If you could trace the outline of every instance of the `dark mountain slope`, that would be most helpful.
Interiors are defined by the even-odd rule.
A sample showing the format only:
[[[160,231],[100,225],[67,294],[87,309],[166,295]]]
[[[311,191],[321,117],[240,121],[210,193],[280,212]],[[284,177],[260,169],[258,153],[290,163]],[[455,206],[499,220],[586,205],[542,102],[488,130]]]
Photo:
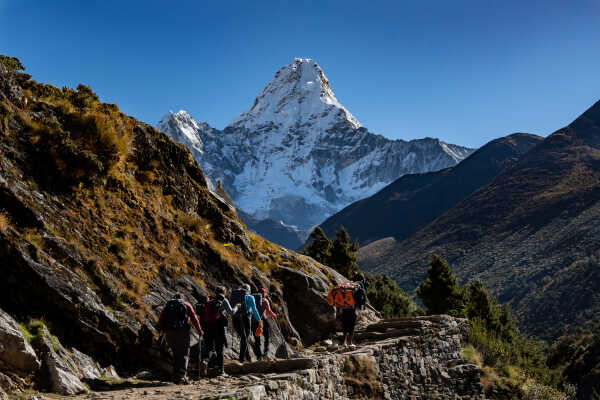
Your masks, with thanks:
[[[404,239],[439,216],[448,209],[454,206],[478,188],[488,183],[503,169],[514,164],[520,157],[543,139],[538,136],[522,133],[517,133],[491,141],[454,167],[430,173],[405,175],[372,196],[354,203],[327,219],[320,225],[328,236],[332,237],[341,224],[347,229],[352,238],[357,238],[360,244],[364,245],[385,237],[393,237],[397,240]]]
[[[481,279],[502,302],[511,302],[519,317],[522,325],[528,332],[545,337],[556,335],[564,324],[581,324],[600,317],[600,297],[597,293],[600,281],[596,263],[587,262],[597,256],[600,240],[600,103],[596,103],[570,125],[554,133],[525,155],[512,167],[505,170],[491,182],[415,234],[399,243],[379,247],[380,251],[372,252],[377,242],[361,250],[362,266],[369,265],[372,270],[390,273],[404,289],[413,290],[425,274],[427,254],[436,253],[446,258],[462,281],[473,279]]]

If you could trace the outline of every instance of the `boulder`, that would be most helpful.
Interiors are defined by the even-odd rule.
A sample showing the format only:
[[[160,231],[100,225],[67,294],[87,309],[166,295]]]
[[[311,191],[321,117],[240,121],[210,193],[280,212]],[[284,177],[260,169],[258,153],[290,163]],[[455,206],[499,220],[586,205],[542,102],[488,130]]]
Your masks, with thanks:
[[[44,325],[41,337],[40,350],[43,355],[44,364],[43,369],[48,378],[49,389],[53,392],[63,395],[72,395],[84,393],[88,391],[87,387],[80,381],[77,365],[72,356],[60,343],[57,338],[51,336],[47,328]]]
[[[9,371],[24,375],[33,373],[39,369],[40,363],[34,350],[19,329],[17,322],[7,313],[0,309],[0,370]]]
[[[94,379],[102,377],[106,375],[105,369],[101,368],[99,364],[89,356],[73,348],[71,351],[71,358],[74,362],[74,366],[78,375],[82,379]]]
[[[330,333],[336,330],[336,321],[333,314],[333,309],[328,305],[326,297],[329,289],[328,281],[316,273],[310,273],[282,266],[278,266],[273,272],[274,277],[282,283],[283,296],[286,303],[290,321],[299,334],[304,344],[308,345],[328,337]]]

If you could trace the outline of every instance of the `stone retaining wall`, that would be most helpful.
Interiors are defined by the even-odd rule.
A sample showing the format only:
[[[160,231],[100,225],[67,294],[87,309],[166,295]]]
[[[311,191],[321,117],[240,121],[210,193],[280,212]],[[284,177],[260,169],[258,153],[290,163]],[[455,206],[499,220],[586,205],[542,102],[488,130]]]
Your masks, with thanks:
[[[207,396],[201,399],[276,399],[293,400],[369,398],[380,399],[458,399],[478,400],[484,399],[482,386],[479,380],[481,372],[477,366],[466,363],[461,356],[461,343],[466,321],[445,316],[434,316],[390,321],[379,324],[382,337],[391,330],[413,329],[413,335],[391,338],[363,344],[355,351],[325,351],[312,354],[313,363],[311,368],[289,373],[258,374],[255,382],[248,376],[248,385],[243,388]]]

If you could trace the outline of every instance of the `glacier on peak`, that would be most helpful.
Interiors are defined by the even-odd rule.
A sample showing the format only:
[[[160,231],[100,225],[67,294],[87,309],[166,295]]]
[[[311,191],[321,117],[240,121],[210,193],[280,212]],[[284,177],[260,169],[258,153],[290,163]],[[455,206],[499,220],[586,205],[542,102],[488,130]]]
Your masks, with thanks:
[[[370,196],[404,174],[429,172],[455,165],[474,150],[430,138],[411,140],[392,140],[370,132],[347,110],[337,100],[325,75],[317,63],[310,59],[297,59],[279,69],[258,96],[251,107],[232,120],[224,130],[218,130],[205,123],[198,123],[185,111],[167,113],[156,126],[175,140],[188,146],[211,182],[220,181],[242,213],[257,220],[282,221],[284,225],[298,227],[305,236],[310,229],[352,202]],[[265,236],[270,240],[277,242],[277,237]],[[305,238],[299,238],[299,246]]]

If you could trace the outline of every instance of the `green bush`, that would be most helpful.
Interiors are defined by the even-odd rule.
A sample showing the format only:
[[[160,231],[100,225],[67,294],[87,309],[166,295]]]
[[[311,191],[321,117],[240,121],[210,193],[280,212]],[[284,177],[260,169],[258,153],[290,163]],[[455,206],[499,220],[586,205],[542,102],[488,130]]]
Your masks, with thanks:
[[[16,72],[17,71],[23,71],[26,69],[25,68],[22,64],[19,59],[15,57],[11,57],[3,55],[0,55],[0,63],[4,65],[11,70]]]

